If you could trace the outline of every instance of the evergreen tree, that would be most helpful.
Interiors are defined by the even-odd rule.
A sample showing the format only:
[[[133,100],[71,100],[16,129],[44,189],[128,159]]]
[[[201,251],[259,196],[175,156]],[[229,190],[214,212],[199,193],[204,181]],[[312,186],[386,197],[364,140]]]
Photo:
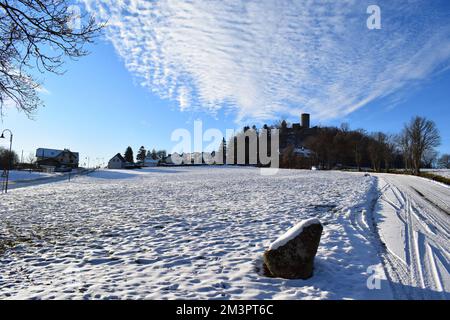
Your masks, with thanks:
[[[227,144],[224,136],[219,147],[218,152],[214,154],[214,159],[216,164],[226,164],[226,160]]]
[[[157,156],[161,159],[162,159],[166,158],[167,154],[166,150],[161,150],[157,151]]]
[[[223,158],[220,160],[223,160],[222,164],[226,164],[227,150],[227,144],[225,138],[225,136],[222,141],[221,149],[222,155]]]
[[[140,161],[144,161],[146,157],[146,150],[144,146],[141,146],[136,157],[137,160]]]
[[[151,152],[152,159],[156,160],[158,158],[157,153],[155,149],[152,149],[152,154]]]
[[[134,162],[134,156],[132,148],[129,145],[126,150],[124,155],[125,161],[132,163]]]

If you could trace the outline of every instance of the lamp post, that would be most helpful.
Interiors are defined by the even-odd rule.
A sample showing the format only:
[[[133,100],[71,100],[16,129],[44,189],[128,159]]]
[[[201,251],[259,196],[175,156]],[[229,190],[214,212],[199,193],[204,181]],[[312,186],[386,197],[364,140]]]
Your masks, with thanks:
[[[9,176],[9,172],[11,168],[12,164],[12,147],[13,135],[10,129],[4,129],[0,137],[0,139],[5,139],[4,133],[7,132],[10,134],[10,140],[9,157],[9,161],[8,168],[6,172],[6,178],[5,189],[4,189],[6,194],[8,190]]]

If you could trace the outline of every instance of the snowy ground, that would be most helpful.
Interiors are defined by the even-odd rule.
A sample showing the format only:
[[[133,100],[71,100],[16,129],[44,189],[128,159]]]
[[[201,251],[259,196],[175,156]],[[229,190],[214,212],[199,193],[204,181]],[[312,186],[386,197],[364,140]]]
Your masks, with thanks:
[[[381,281],[381,289],[369,290],[366,284],[373,269],[382,270],[387,267],[379,237],[372,225],[372,210],[377,200],[379,179],[356,173],[285,170],[274,176],[261,176],[258,169],[246,168],[183,167],[179,168],[154,168],[136,171],[102,171],[69,182],[65,181],[13,190],[0,199],[0,298],[127,299],[197,299],[374,299],[399,297],[394,286],[386,280]],[[316,217],[324,223],[324,230],[316,260],[314,277],[306,281],[265,278],[258,273],[263,252],[271,242],[302,219]],[[389,279],[401,287],[414,285],[394,279],[388,274]],[[444,270],[448,265],[448,256],[444,256]],[[441,249],[449,251],[448,242]],[[444,278],[445,290],[448,284]]]
[[[383,191],[382,196],[377,205],[377,213],[376,218],[381,238],[387,246],[387,251],[384,256],[387,271],[394,283],[401,284],[393,287],[395,296],[399,298],[410,299],[422,299],[426,298],[443,299],[450,299],[450,187],[423,178],[411,176],[379,174],[379,188]]]
[[[450,169],[422,169],[422,171],[431,173],[442,176],[448,178],[450,178]]]
[[[31,180],[42,178],[47,178],[62,175],[59,173],[55,173],[35,172],[25,171],[11,170],[9,173],[9,177],[10,181]]]
[[[67,180],[72,180],[78,177],[78,176],[88,174],[95,169],[88,169],[78,168],[80,169],[75,169],[70,172],[64,172],[46,173],[23,171],[10,171],[9,180],[9,190],[13,189],[22,188],[44,184],[53,183],[60,181]],[[5,177],[2,177],[0,181],[4,182]]]

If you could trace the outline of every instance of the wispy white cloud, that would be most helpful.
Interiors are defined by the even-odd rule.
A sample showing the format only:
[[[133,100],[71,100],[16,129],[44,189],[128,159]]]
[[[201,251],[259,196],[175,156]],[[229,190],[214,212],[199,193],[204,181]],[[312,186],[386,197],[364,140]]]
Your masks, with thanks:
[[[403,91],[449,67],[450,47],[450,15],[438,7],[446,1],[437,0],[432,2],[424,0],[394,1],[376,0],[382,11],[382,30],[367,30],[366,25],[366,8],[374,1],[358,0],[284,0],[248,1],[226,0],[163,0],[159,1],[129,0],[80,0],[85,2],[86,8],[108,22],[107,37],[113,44],[128,69],[147,87],[161,96],[178,102],[180,109],[199,109],[214,113],[223,107],[236,110],[237,120],[247,119],[264,120],[279,114],[296,115],[305,110],[322,119],[342,117],[375,100]]]
[[[38,87],[37,87],[36,91],[41,94],[50,95],[51,93],[47,88],[41,85]]]

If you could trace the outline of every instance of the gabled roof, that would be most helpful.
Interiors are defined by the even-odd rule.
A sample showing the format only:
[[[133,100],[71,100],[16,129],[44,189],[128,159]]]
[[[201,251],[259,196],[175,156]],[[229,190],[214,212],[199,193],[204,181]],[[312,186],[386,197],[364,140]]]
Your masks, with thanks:
[[[78,152],[73,152],[68,149],[58,150],[60,149],[37,148],[39,149],[36,149],[36,157],[43,158],[55,158],[59,156],[64,153],[68,153],[72,156],[76,158],[80,157]]]
[[[112,159],[116,157],[122,162],[126,162],[126,161],[120,153],[117,153]]]
[[[78,155],[76,153],[69,151],[71,150],[66,149],[62,150],[57,156],[54,157],[58,157],[66,153],[70,154],[68,155],[76,159],[78,158]]]
[[[37,149],[36,150],[36,156],[39,157],[54,157],[61,153],[64,150],[55,149],[43,148],[39,148]]]

